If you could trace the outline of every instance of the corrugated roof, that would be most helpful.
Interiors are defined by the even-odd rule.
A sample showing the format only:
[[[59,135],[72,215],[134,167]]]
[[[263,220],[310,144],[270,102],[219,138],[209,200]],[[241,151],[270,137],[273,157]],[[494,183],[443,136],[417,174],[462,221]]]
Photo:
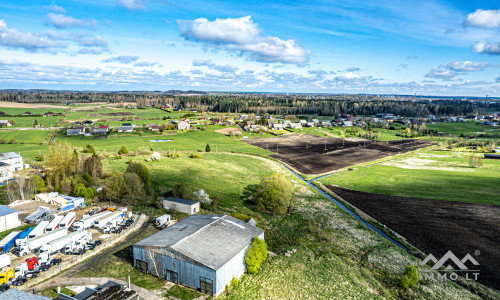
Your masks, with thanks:
[[[207,267],[216,270],[220,268],[242,250],[250,244],[253,238],[262,234],[263,230],[232,217],[225,215],[195,215],[182,220],[171,226],[133,245],[135,246],[146,247],[154,247],[154,251],[168,255],[171,253],[179,254],[196,263]]]
[[[2,216],[17,212],[18,212],[18,211],[9,207],[4,205],[0,205],[0,216]]]
[[[198,201],[194,201],[181,198],[173,197],[168,197],[163,199],[165,200],[177,203],[189,205],[193,205],[197,203],[198,203]]]
[[[51,300],[51,298],[35,294],[28,292],[20,291],[14,288],[10,288],[10,289],[0,294],[0,300]]]
[[[17,158],[21,158],[21,155],[17,153],[13,152],[8,152],[6,153],[0,153],[0,160],[11,159]]]

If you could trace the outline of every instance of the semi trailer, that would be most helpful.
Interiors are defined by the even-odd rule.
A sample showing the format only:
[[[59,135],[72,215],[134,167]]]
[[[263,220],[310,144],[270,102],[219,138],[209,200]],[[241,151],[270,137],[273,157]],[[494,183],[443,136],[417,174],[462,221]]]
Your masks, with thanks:
[[[16,255],[23,256],[33,251],[50,242],[66,235],[68,232],[66,228],[61,228],[46,234],[37,237],[33,239],[29,239],[17,247]]]
[[[73,229],[76,231],[91,228],[94,222],[94,221],[104,216],[108,215],[112,213],[111,211],[106,211],[99,213],[89,217],[82,219],[79,221],[75,223],[74,222]]]
[[[13,231],[3,239],[0,242],[0,254],[4,253],[8,253],[14,246],[15,244],[15,240],[20,236],[22,232],[20,231]]]
[[[54,218],[48,225],[45,229],[45,233],[47,233],[56,230],[58,227],[60,222],[63,220],[64,216],[60,215],[58,215],[54,217]]]
[[[43,234],[44,234],[45,231],[44,231],[47,226],[50,222],[51,221],[42,221],[29,233],[28,238],[28,239],[32,239]]]
[[[49,242],[41,247],[40,248],[40,254],[47,252],[48,253],[53,254],[60,251],[66,247],[66,245],[67,245],[71,243],[82,239],[86,239],[91,240],[86,236],[91,235],[88,231],[80,230],[82,231],[77,231],[61,237],[50,242]]]

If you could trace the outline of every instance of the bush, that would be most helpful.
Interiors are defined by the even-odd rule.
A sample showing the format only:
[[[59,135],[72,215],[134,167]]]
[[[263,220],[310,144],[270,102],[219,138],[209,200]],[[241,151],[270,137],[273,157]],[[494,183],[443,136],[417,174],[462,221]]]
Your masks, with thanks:
[[[193,193],[191,189],[187,183],[177,183],[172,190],[172,196],[180,198],[188,199],[192,197]]]
[[[257,237],[255,237],[251,245],[248,249],[245,257],[245,261],[247,268],[248,273],[253,274],[257,274],[262,264],[266,259],[268,255],[266,242]]]
[[[122,146],[118,152],[118,154],[122,155],[124,154],[128,154],[129,152],[129,150],[127,146],[126,145],[122,145]]]
[[[189,157],[191,158],[202,159],[203,157],[202,156],[197,154],[191,153]]]
[[[418,283],[419,279],[418,272],[415,266],[411,265],[407,266],[400,280],[400,287],[404,289],[412,288],[413,287]]]
[[[289,180],[284,175],[275,173],[267,176],[260,182],[258,189],[258,197],[256,201],[256,206],[259,211],[266,212],[277,215],[283,215],[287,213],[289,208],[290,208],[293,194],[293,186]]]
[[[129,164],[126,171],[128,173],[133,173],[137,174],[144,185],[144,188],[147,194],[150,194],[151,186],[151,175],[148,168],[144,163],[140,162],[135,162],[133,161],[129,163]]]
[[[88,145],[85,146],[82,152],[85,153],[90,153],[95,154],[95,149],[93,145],[88,144]]]
[[[239,284],[239,280],[235,277],[233,275],[233,277],[230,282],[230,283],[233,288],[237,288]]]
[[[211,151],[210,146],[207,142],[207,144],[205,148],[205,152],[210,152]]]
[[[33,175],[31,179],[33,187],[36,193],[43,193],[45,188],[45,183],[43,179],[38,175]]]

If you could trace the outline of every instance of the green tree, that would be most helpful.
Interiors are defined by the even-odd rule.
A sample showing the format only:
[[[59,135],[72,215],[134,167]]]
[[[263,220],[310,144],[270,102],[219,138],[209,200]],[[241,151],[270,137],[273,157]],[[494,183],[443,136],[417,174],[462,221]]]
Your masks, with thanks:
[[[268,254],[267,250],[267,246],[265,241],[257,237],[255,237],[251,245],[246,252],[245,261],[247,267],[247,271],[251,274],[257,274],[262,264],[266,259]]]
[[[91,157],[87,158],[84,164],[84,169],[83,171],[87,173],[93,178],[98,178],[102,176],[102,164],[100,160],[96,154],[93,154]]]
[[[275,173],[267,176],[260,182],[258,189],[258,196],[256,202],[256,206],[259,211],[267,212],[272,214],[281,215],[286,214],[291,205],[293,193],[293,186],[289,180],[282,174]]]
[[[172,190],[172,195],[175,197],[187,199],[190,199],[193,195],[192,189],[190,187],[187,183],[177,183]]]
[[[142,200],[146,199],[146,194],[143,183],[137,174],[128,172],[124,174],[125,190],[125,194],[123,198],[124,202],[129,205],[133,206],[138,204]]]
[[[211,150],[210,146],[207,142],[207,144],[205,148],[205,152],[210,152]]]
[[[404,289],[411,288],[415,286],[418,283],[419,279],[418,271],[414,265],[410,265],[408,266],[407,266],[400,280],[400,287]]]
[[[122,145],[122,146],[118,152],[119,155],[128,154],[129,152],[129,150],[127,146],[126,145]]]
[[[109,179],[105,192],[106,198],[112,200],[117,201],[121,200],[121,199],[126,192],[126,185],[123,173],[118,173]]]
[[[37,176],[36,174],[32,176],[31,181],[33,185],[34,191],[36,193],[43,193],[45,188],[45,183],[43,179],[38,175]]]
[[[144,163],[140,162],[131,161],[128,166],[126,170],[127,173],[134,173],[138,175],[144,186],[144,189],[148,195],[151,191],[151,175],[148,168]]]
[[[83,152],[86,153],[90,153],[95,154],[96,152],[94,146],[90,144],[88,144],[84,147]]]
[[[96,192],[94,188],[90,187],[85,187],[85,185],[81,183],[80,183],[76,185],[73,191],[73,194],[78,197],[82,197],[86,199],[84,200],[88,200],[96,195]]]

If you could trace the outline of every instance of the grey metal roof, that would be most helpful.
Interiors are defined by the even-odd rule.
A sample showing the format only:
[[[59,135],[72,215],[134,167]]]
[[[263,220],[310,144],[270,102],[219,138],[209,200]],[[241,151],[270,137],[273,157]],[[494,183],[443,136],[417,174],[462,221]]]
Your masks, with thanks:
[[[12,159],[17,158],[21,158],[21,155],[15,152],[9,152],[5,153],[0,153],[0,160]]]
[[[171,226],[163,230],[144,239],[133,245],[139,247],[154,247],[153,251],[165,254],[170,256],[185,257],[186,259],[214,270],[217,270],[250,244],[253,238],[262,234],[263,230],[227,215],[194,215],[182,220]]]
[[[51,300],[51,298],[35,294],[28,292],[20,291],[14,288],[10,288],[10,289],[0,294],[0,300]]]
[[[0,205],[0,216],[2,216],[17,212],[18,212],[18,211],[9,207],[4,205]]]
[[[168,197],[163,199],[165,200],[177,203],[189,205],[193,205],[198,203],[198,201],[194,201],[181,198],[173,197]]]

